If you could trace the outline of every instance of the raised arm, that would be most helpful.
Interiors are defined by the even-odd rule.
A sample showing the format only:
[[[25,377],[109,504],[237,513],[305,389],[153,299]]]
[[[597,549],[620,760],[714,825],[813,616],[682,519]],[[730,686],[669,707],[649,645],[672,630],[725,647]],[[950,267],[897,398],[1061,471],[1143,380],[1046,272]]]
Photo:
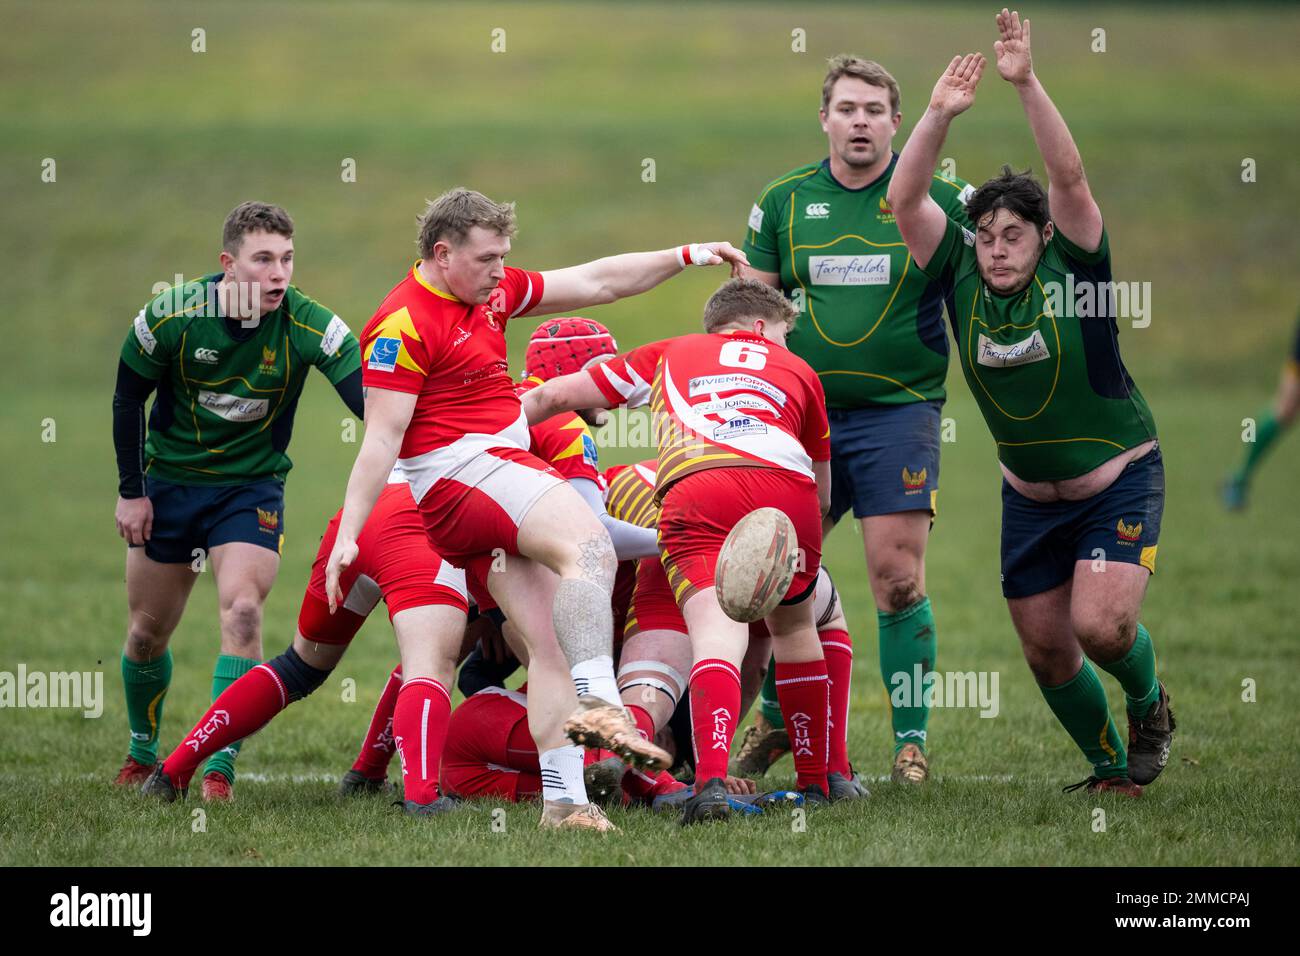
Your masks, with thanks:
[[[733,278],[748,261],[745,254],[727,242],[692,243],[659,251],[628,253],[606,257],[575,266],[543,273],[544,289],[541,301],[529,314],[536,315],[573,311],[595,305],[604,304],[645,292],[682,271],[688,265],[718,265],[729,262]]]
[[[1030,44],[1030,21],[1026,18],[1022,23],[1017,12],[1010,12],[1005,8],[995,17],[1001,38],[995,42],[998,74],[1014,86],[1021,100],[1049,179],[1048,197],[1052,221],[1065,237],[1084,250],[1092,253],[1100,247],[1103,226],[1101,214],[1087,183],[1080,154],[1064,120],[1033,71]]]
[[[887,198],[904,241],[917,265],[924,269],[939,246],[947,227],[947,215],[929,194],[930,185],[951,120],[970,107],[986,62],[981,54],[968,54],[963,57],[954,57],[934,87],[929,106],[912,132],[901,154],[891,179]]]

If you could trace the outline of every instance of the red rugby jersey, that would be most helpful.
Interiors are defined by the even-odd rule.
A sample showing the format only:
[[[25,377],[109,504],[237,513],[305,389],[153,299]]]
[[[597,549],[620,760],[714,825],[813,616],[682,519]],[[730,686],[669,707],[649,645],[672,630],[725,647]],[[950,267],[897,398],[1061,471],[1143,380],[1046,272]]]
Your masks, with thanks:
[[[604,492],[606,487],[604,477],[598,469],[598,456],[596,443],[585,422],[576,412],[565,412],[529,427],[530,446],[527,450],[556,469],[565,480],[583,478],[592,481]],[[515,385],[515,393],[520,396],[540,384],[542,379],[530,378]]]
[[[656,481],[657,460],[652,458],[632,465],[616,465],[606,470],[603,477],[607,485],[605,496],[606,509],[609,514],[619,520],[647,529],[658,529],[659,509],[654,496]]]
[[[752,466],[779,468],[813,478],[811,462],[830,460],[829,429],[822,384],[809,365],[782,346],[747,330],[688,335],[648,344],[587,370],[611,405],[651,403],[659,449],[656,493],[660,497],[675,480],[696,471],[721,467]]]
[[[437,480],[454,476],[480,453],[491,447],[528,447],[527,425],[508,368],[504,331],[507,321],[536,307],[544,293],[541,274],[507,267],[505,276],[486,304],[468,304],[427,284],[415,267],[390,291],[360,335],[364,386],[417,394],[417,402],[397,462],[409,481],[418,503]]]

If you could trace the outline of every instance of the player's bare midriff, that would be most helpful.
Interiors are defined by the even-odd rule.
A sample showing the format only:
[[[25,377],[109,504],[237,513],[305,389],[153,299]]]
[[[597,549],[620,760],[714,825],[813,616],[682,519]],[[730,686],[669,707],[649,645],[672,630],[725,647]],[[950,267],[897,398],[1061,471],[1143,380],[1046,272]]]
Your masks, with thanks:
[[[1105,490],[1118,478],[1128,464],[1142,457],[1157,445],[1157,440],[1152,439],[1122,452],[1086,473],[1069,479],[1050,481],[1027,482],[1017,477],[1004,465],[1000,465],[1007,482],[1020,494],[1033,501],[1044,503],[1059,501],[1075,501],[1087,499]]]

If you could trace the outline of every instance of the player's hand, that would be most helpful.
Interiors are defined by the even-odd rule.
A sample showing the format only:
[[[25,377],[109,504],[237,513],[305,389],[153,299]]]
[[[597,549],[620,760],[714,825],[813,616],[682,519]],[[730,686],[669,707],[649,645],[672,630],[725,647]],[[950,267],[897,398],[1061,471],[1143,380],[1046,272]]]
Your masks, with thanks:
[[[932,93],[929,108],[950,119],[967,110],[974,102],[976,88],[983,72],[986,61],[982,54],[973,53],[954,57],[936,84]]]
[[[151,538],[153,514],[151,498],[145,496],[140,498],[126,499],[119,497],[115,511],[115,520],[118,533],[131,545],[141,546]]]
[[[333,615],[343,598],[340,581],[342,574],[358,557],[358,547],[355,541],[339,535],[329,556],[326,569],[326,589],[329,611]]]
[[[756,785],[753,780],[727,775],[724,779],[724,786],[727,793],[735,795],[742,795],[755,794],[757,791]]]
[[[1028,18],[1021,22],[1018,12],[1009,12],[1005,7],[996,17],[1001,39],[995,42],[996,65],[1000,76],[1015,85],[1026,83],[1033,75],[1030,47],[1030,22]]]
[[[709,265],[719,265],[725,262],[731,264],[731,278],[741,277],[743,268],[749,266],[749,262],[744,252],[734,247],[730,242],[723,241],[719,242],[701,243],[700,247],[712,254],[713,258],[702,264]]]

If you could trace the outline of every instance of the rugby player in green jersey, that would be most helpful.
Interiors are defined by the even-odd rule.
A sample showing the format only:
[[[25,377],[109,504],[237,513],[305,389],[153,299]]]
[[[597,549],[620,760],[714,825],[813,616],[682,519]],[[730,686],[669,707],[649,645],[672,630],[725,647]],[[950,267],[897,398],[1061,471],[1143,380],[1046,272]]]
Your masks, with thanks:
[[[283,208],[248,201],[231,212],[225,222],[219,272],[173,287],[157,296],[136,315],[121,352],[113,404],[113,432],[119,475],[116,529],[128,542],[126,576],[130,623],[121,663],[131,736],[129,754],[115,782],[122,785],[143,783],[155,765],[164,703],[173,667],[168,644],[197,576],[209,561],[216,581],[220,611],[220,650],[213,676],[213,698],[262,660],[261,609],[276,576],[284,530],[283,484],[292,463],[286,454],[296,408],[310,367],[319,368],[359,419],[363,411],[359,347],[343,320],[289,284],[293,271],[293,223]],[[211,757],[202,782],[205,800],[230,797],[238,744]],[[145,402],[158,389],[146,429]]]
[[[1300,411],[1300,324],[1298,324],[1290,355],[1283,368],[1277,388],[1273,406],[1260,413],[1254,439],[1249,443],[1240,466],[1226,481],[1222,487],[1223,503],[1228,510],[1237,511],[1245,508],[1250,481],[1254,471],[1269,449],[1283,433],[1291,427]]]
[[[878,613],[880,667],[887,694],[895,689],[894,675],[931,671],[935,665],[937,627],[925,585],[925,552],[937,500],[941,418],[948,354],[940,286],[914,267],[885,196],[898,158],[890,147],[901,122],[899,86],[878,63],[844,55],[833,58],[823,83],[820,117],[830,156],[780,176],[763,190],[750,214],[744,249],[753,267],[746,274],[785,291],[802,314],[788,345],[817,371],[825,389],[831,429],[833,505],[824,530],[828,533],[849,509],[861,524],[871,588]],[[918,784],[928,778],[927,743],[928,706],[893,706],[894,780]],[[770,668],[759,715],[738,752],[737,772],[763,772],[771,757],[787,747]],[[960,180],[933,175],[928,190],[940,209],[964,222],[963,201],[970,188]],[[843,733],[852,655],[832,657],[843,668],[832,676],[832,720]],[[833,796],[861,795],[844,758],[840,767],[831,766]]]
[[[910,136],[896,169],[888,198],[916,265],[942,283],[953,304],[954,334],[962,369],[996,443],[1004,480],[1001,557],[1002,587],[1026,660],[1051,710],[1094,768],[1082,787],[1136,796],[1164,770],[1175,725],[1164,686],[1157,679],[1152,638],[1137,616],[1154,568],[1164,500],[1164,473],[1152,414],[1119,357],[1108,237],[1069,129],[1032,70],[1029,21],[1005,10],[996,17],[1001,37],[995,44],[998,72],[1019,94],[1051,184],[1046,193],[1034,177],[1009,170],[979,187],[966,203],[974,232],[949,218],[928,195],[928,180],[952,119],[971,106],[985,60],[979,53],[955,58],[935,86],[928,109]],[[1129,727],[1128,747],[1117,732],[1094,664],[1117,679],[1124,689]]]

